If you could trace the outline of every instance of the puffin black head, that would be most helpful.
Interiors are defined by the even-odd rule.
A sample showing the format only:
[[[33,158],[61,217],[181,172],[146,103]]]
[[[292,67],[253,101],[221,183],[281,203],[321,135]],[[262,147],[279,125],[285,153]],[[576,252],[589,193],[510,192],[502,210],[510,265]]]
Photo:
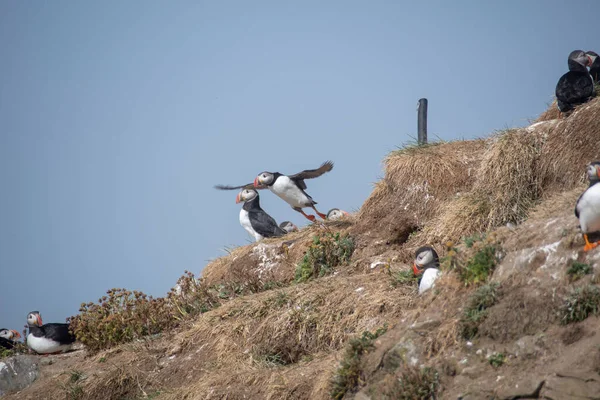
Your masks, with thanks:
[[[236,204],[242,202],[246,202],[254,199],[258,197],[258,192],[254,189],[248,188],[244,188],[243,190],[239,192],[236,198]]]
[[[15,330],[11,330],[3,328],[4,329],[0,329],[0,338],[2,338],[14,341],[18,338],[22,338],[19,332]]]
[[[593,161],[588,165],[587,170],[587,177],[591,184],[596,183],[600,181],[600,161]]]
[[[327,212],[327,216],[326,219],[329,220],[337,220],[349,214],[345,211],[341,210],[337,208],[333,208]]]
[[[584,51],[580,50],[575,50],[570,53],[568,58],[568,62],[569,70],[581,70],[581,67],[587,67],[591,65],[591,58]]]
[[[42,326],[43,324],[41,316],[39,312],[40,311],[31,311],[27,316],[27,322],[29,326]]]
[[[284,221],[278,226],[287,233],[298,231],[298,227],[290,221]]]
[[[263,171],[255,178],[254,183],[254,187],[258,188],[260,187],[269,186],[273,184],[275,180],[275,174],[270,172],[264,171]]]
[[[437,252],[431,247],[427,246],[423,246],[416,250],[415,255],[415,260],[413,266],[413,271],[415,275],[419,275],[423,273],[427,268],[435,268],[439,267],[439,258]]]

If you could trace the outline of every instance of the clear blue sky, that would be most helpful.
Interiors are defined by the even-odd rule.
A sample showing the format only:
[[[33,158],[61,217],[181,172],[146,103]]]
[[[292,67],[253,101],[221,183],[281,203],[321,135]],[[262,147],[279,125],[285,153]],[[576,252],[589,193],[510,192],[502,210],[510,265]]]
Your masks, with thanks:
[[[416,134],[416,103],[421,96],[429,98],[429,133],[446,140],[484,136],[496,129],[524,125],[547,107],[558,79],[567,69],[567,56],[572,49],[598,50],[598,1],[409,1],[310,1],[300,2],[262,1],[2,1],[0,9],[0,327],[21,329],[28,311],[39,308],[46,322],[60,322],[77,311],[80,303],[97,300],[109,288],[124,287],[162,296],[186,269],[199,273],[209,260],[224,254],[224,247],[248,243],[248,234],[239,226],[235,192],[214,191],[213,184],[241,184],[252,180],[262,169],[292,174],[330,159],[336,163],[332,172],[307,184],[323,213],[334,206],[350,211],[360,208],[381,173],[381,158]],[[261,193],[263,208],[279,221],[288,219],[303,225],[305,220],[269,191]]]

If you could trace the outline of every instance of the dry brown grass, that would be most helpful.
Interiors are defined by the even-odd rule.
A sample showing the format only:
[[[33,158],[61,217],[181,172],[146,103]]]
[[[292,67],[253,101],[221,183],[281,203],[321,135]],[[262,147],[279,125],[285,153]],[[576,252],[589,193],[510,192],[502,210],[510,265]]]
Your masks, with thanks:
[[[387,156],[384,162],[385,176],[383,180],[375,184],[375,189],[363,205],[358,215],[358,220],[352,231],[359,233],[376,230],[377,234],[394,243],[402,244],[407,238],[404,232],[407,225],[413,230],[423,227],[431,217],[436,214],[441,203],[461,192],[469,189],[472,184],[474,174],[478,167],[485,141],[478,140],[447,142],[407,148],[393,152]]]
[[[548,106],[548,108],[537,118],[535,122],[540,122],[552,120],[560,118],[561,114],[557,106],[557,103],[555,98]]]
[[[585,166],[592,161],[600,159],[600,98],[591,101],[580,107],[571,115],[562,121],[553,129],[549,131],[547,139],[542,149],[539,165],[536,171],[546,196],[561,191],[572,189],[585,180]]]
[[[542,134],[529,132],[524,129],[514,129],[497,134],[491,142],[484,154],[471,191],[446,203],[437,217],[429,224],[411,242],[412,247],[417,247],[419,243],[436,243],[452,240],[456,241],[463,236],[484,231],[509,222],[520,222],[527,217],[528,212],[540,196],[540,186],[535,173],[535,168],[542,144]]]

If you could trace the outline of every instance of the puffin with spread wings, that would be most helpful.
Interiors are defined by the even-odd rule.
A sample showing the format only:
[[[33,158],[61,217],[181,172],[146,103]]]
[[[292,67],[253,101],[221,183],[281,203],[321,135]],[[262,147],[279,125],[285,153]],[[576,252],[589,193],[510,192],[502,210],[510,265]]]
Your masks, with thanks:
[[[326,215],[318,211],[314,206],[318,203],[313,200],[311,196],[306,193],[307,186],[304,180],[316,178],[332,170],[334,162],[326,161],[318,169],[305,170],[292,175],[287,175],[277,172],[271,172],[265,171],[260,173],[255,179],[253,185],[255,189],[263,189],[267,188],[290,205],[295,211],[299,212],[312,222],[316,220],[315,215],[306,214],[303,210],[303,208],[311,207],[322,219],[326,219]],[[251,183],[239,186],[216,185],[215,188],[221,190],[236,190],[245,188]]]

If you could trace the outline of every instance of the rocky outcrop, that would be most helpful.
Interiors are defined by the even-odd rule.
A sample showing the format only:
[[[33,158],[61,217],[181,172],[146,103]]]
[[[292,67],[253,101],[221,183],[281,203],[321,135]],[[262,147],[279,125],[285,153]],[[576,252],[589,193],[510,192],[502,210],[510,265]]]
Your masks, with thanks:
[[[33,383],[37,378],[39,373],[38,358],[34,356],[24,355],[17,355],[0,361],[0,396],[25,389]]]

